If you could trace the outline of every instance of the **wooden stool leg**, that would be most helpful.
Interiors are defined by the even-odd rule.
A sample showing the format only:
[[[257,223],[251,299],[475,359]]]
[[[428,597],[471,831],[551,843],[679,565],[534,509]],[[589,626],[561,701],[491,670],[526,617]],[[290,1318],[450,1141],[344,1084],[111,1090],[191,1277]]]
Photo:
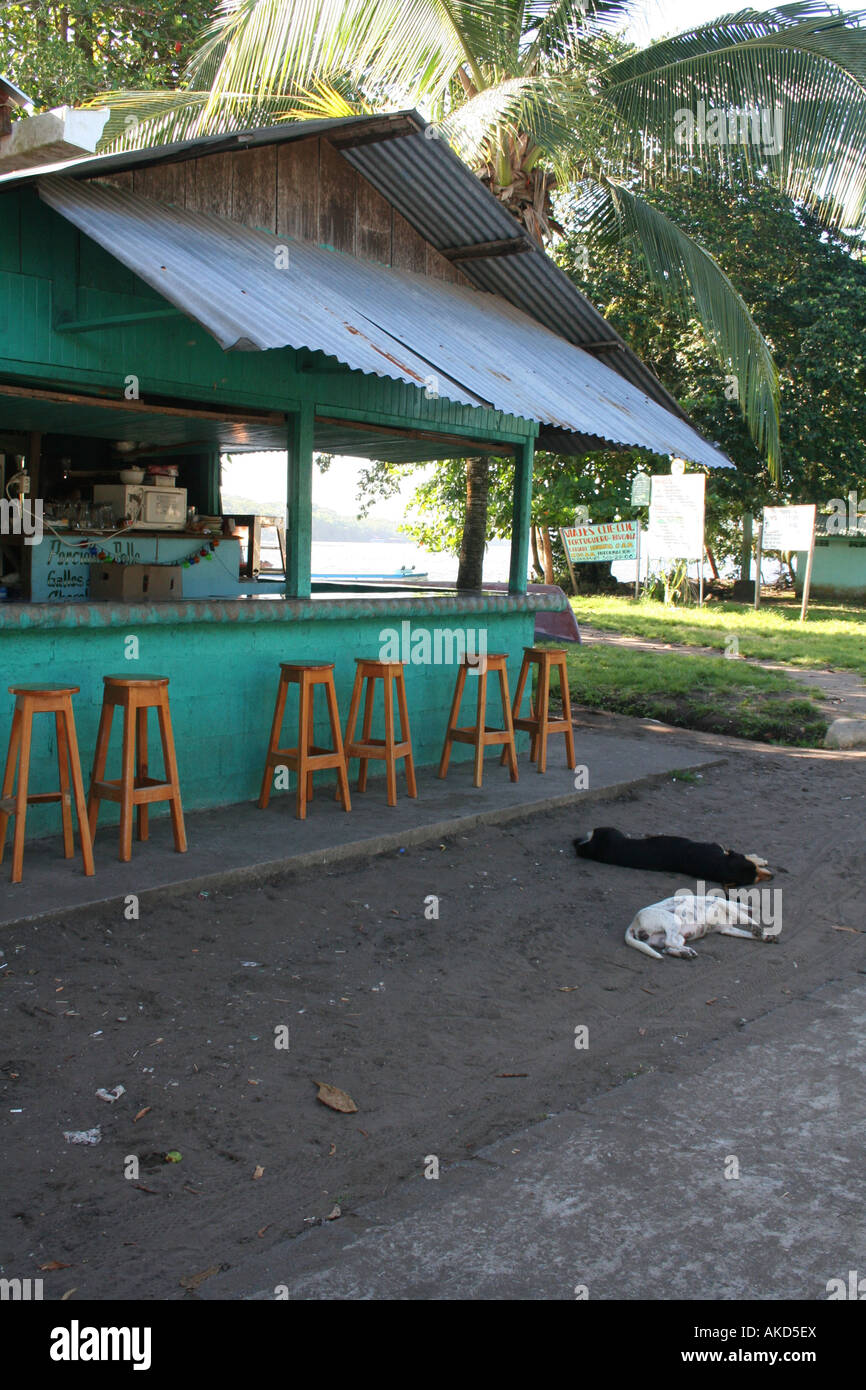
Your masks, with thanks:
[[[141,707],[137,712],[137,734],[136,775],[137,779],[148,777],[148,760],[147,707]],[[149,837],[149,811],[146,803],[141,803],[136,807],[137,827],[137,837],[139,841],[147,841]]]
[[[5,766],[0,799],[6,800],[11,797],[14,788],[15,774],[21,742],[21,732],[22,718],[20,710],[16,705],[13,715],[9,744]],[[10,812],[0,809],[0,863],[2,863],[4,854],[6,836]]]
[[[94,876],[94,863],[91,838],[81,770],[77,737],[71,704],[64,714],[65,728],[73,793],[78,823],[85,876]]]
[[[348,746],[354,738],[358,711],[360,703],[363,680],[360,666],[357,666],[352,691],[344,741],[344,747],[348,748]],[[349,758],[347,754],[347,770],[348,768]]]
[[[299,726],[297,760],[296,817],[304,820],[306,816],[307,762],[310,740],[310,728],[309,724],[310,710],[307,685],[306,672],[302,671],[300,675],[299,688]]]
[[[475,756],[474,761],[474,785],[479,788],[482,786],[484,749],[483,736],[485,729],[486,719],[487,669],[478,673],[478,687]]]
[[[466,666],[460,665],[453,698],[448,720],[444,745],[438,772],[438,778],[445,778],[448,769],[453,743],[452,730],[456,727],[467,675]]]
[[[136,710],[128,700],[123,707],[123,722],[120,791],[121,795],[120,808],[120,846],[119,857],[122,862],[131,861],[132,843],[133,795],[134,787]]]
[[[395,744],[394,699],[393,681],[390,673],[386,672],[383,683],[384,687],[385,747],[385,752],[387,796],[388,806],[395,806],[397,799],[396,786],[396,761],[394,751]]]
[[[186,852],[187,846],[182,808],[177,761],[170,716],[167,690],[163,689],[160,695],[160,702],[157,709],[163,752],[163,756],[167,779],[173,788],[173,794],[169,802],[172,822],[175,848],[176,852]]]
[[[507,755],[509,764],[510,780],[515,783],[518,779],[518,773],[514,732],[511,703],[509,697],[507,670],[504,665],[499,673],[500,677],[500,692],[502,704],[504,727],[508,733],[508,741],[504,746],[504,751]]]
[[[11,882],[18,883],[22,882],[27,800],[33,719],[31,707],[27,706],[22,710],[20,756],[15,807],[15,828],[13,842],[13,850]]]
[[[308,692],[308,731],[309,745],[308,752],[313,746],[315,741],[314,736],[314,717],[315,705],[314,696],[316,687],[314,682],[310,681]],[[313,774],[311,770],[307,775],[306,798],[309,803],[313,798],[314,788]]]
[[[409,745],[405,758],[405,765],[408,795],[412,798],[417,798],[417,787],[415,773],[407,706],[404,672],[401,667],[397,674],[397,693],[401,732],[401,740]]]
[[[539,667],[539,679],[537,706],[538,726],[538,747],[537,768],[538,774],[544,774],[546,770],[547,747],[548,739],[550,663],[549,658],[545,653]]]
[[[367,676],[367,683],[364,714],[362,729],[362,742],[367,742],[371,735],[373,710],[375,691],[375,677]],[[360,760],[358,788],[359,792],[365,792],[367,783],[368,765],[369,760],[363,756]],[[383,683],[387,687],[387,677]]]
[[[339,713],[333,679],[329,678],[326,684],[325,689],[333,748],[340,754],[341,760],[337,770],[338,795],[346,812],[351,811],[351,804],[346,761],[340,726]]]
[[[61,811],[64,853],[66,859],[73,858],[75,853],[70,799],[69,752],[66,731],[66,711],[56,711],[55,721],[60,789],[61,797]]]
[[[529,658],[524,654],[522,659],[520,671],[512,708],[512,718],[515,719],[520,716],[520,711],[526,683],[530,668]],[[500,763],[504,765],[508,757],[507,748],[503,747]]]
[[[560,656],[557,660],[557,665],[559,670],[563,717],[568,726],[565,732],[567,763],[570,770],[574,770],[576,765],[573,727],[571,714],[570,697],[567,668],[567,661],[565,656]]]
[[[268,805],[270,796],[273,774],[273,766],[271,756],[279,746],[280,736],[286,703],[288,683],[281,671],[274,711],[258,806],[264,810]]]
[[[99,799],[94,792],[94,786],[96,782],[103,780],[106,768],[109,744],[115,706],[104,701],[101,712],[92,772],[88,806],[89,835],[92,843],[95,836],[99,806]]]

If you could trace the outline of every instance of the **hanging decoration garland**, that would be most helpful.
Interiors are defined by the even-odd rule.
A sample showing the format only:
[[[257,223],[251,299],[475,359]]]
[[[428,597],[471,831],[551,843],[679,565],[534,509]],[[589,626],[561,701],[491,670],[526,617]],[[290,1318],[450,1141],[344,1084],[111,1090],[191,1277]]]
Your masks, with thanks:
[[[201,563],[202,559],[211,560],[215,551],[220,544],[220,540],[211,538],[205,545],[198,547],[185,558],[161,561],[151,561],[145,562],[151,567],[175,567],[179,565],[185,568]],[[122,565],[133,562],[127,561],[123,557],[115,556],[101,549],[95,545],[84,543],[80,548],[94,559],[102,563],[117,564]]]

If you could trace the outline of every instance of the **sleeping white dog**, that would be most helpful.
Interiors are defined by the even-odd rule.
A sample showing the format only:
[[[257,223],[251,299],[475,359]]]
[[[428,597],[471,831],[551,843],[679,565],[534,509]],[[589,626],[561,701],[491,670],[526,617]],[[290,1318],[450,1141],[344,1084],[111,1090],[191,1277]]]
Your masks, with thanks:
[[[732,936],[769,940],[776,939],[775,934],[766,933],[744,905],[721,896],[699,896],[684,892],[642,909],[638,912],[626,931],[625,940],[628,945],[657,959],[662,959],[662,954],[691,959],[698,954],[687,943],[701,938],[712,932]]]

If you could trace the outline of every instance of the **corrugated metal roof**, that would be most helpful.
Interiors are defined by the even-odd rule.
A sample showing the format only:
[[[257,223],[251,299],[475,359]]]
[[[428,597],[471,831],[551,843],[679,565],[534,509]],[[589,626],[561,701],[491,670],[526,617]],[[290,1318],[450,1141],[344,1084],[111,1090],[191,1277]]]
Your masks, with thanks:
[[[355,370],[395,379],[464,405],[488,407],[588,438],[680,456],[714,467],[731,465],[686,422],[675,416],[589,354],[565,340],[499,296],[370,263],[308,243],[292,241],[215,216],[178,208],[109,186],[54,177],[39,182],[42,198],[180,309],[204,325],[225,349],[307,348],[322,353]],[[288,267],[280,268],[280,246],[289,246]]]
[[[443,140],[429,134],[434,130],[416,110],[376,116],[357,116],[281,124],[277,126],[195,138],[167,145],[63,162],[58,165],[0,176],[0,191],[54,172],[70,178],[104,177],[130,169],[194,158],[202,155],[323,136],[340,143],[341,138],[367,139],[377,132],[415,131],[393,139],[385,136],[340,149],[343,157],[363,174],[404,217],[437,249],[513,237],[521,232],[517,222]],[[614,340],[613,348],[592,348],[593,354],[672,413],[686,421],[686,414],[650,369],[631,350],[571,280],[541,248],[532,244],[530,250],[520,254],[459,262],[461,271],[477,288],[498,294],[568,341],[582,347]]]

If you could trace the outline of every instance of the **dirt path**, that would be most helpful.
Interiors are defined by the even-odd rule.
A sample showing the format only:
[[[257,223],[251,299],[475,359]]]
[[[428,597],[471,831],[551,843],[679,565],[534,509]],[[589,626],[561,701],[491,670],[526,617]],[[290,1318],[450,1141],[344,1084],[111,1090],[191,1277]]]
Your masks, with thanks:
[[[548,1114],[570,1111],[637,1072],[661,1068],[686,1074],[690,1057],[831,981],[842,989],[866,971],[862,893],[866,796],[861,757],[778,749],[740,752],[731,744],[730,761],[693,781],[671,781],[620,800],[478,831],[366,864],[209,896],[167,900],[135,922],[115,912],[3,932],[0,978],[4,1201],[0,1224],[2,1275],[32,1277],[53,1261],[67,1267],[43,1272],[47,1298],[194,1298],[180,1282],[208,1270],[209,1289],[218,1295],[219,1271],[330,1216],[349,1223],[357,1206],[420,1177],[431,1153],[446,1165]],[[710,937],[695,961],[651,960],[625,948],[622,932],[636,910],[683,885],[666,876],[591,864],[573,858],[572,837],[601,822],[635,833],[685,833],[764,853],[777,869],[784,927],[778,945]],[[338,1114],[317,1102],[314,1081],[331,1082],[354,1097],[357,1114]],[[69,1145],[63,1133],[101,1125],[97,1146]],[[126,1092],[115,1105],[96,1098],[95,1090],[121,1084]],[[589,1050],[575,1051],[575,1027],[589,1027]],[[274,1047],[281,1028],[288,1029],[288,1050]],[[424,912],[437,897],[438,921]]]
[[[741,661],[767,669],[784,673],[807,687],[830,720],[843,717],[866,719],[866,682],[855,673],[841,670],[799,668],[773,661],[738,657]],[[635,651],[656,652],[670,651],[686,655],[700,655],[725,659],[725,654],[716,648],[655,641],[595,628],[581,621],[580,630],[582,641],[588,645],[604,644],[630,648]]]

